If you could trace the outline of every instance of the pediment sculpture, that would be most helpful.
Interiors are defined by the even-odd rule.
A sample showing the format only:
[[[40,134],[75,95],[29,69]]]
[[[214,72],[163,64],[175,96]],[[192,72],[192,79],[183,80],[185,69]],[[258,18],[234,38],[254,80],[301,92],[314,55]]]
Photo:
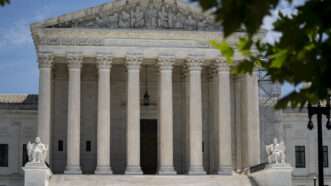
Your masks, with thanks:
[[[48,27],[63,28],[94,28],[123,29],[133,28],[136,29],[165,29],[188,30],[197,30],[220,31],[221,27],[215,23],[213,18],[202,13],[198,13],[188,9],[179,6],[175,3],[168,3],[160,1],[151,1],[147,4],[128,1],[126,4],[103,12],[99,12],[93,16],[78,19],[56,24]]]

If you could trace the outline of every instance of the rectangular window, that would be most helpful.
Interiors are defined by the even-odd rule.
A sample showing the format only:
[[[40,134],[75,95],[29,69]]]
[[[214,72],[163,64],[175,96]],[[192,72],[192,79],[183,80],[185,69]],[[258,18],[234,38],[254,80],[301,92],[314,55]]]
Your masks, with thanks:
[[[8,144],[0,144],[0,167],[8,167]]]
[[[64,148],[63,144],[63,140],[59,140],[58,143],[58,150],[59,152],[63,152]]]
[[[86,148],[85,146],[86,152],[91,152],[91,141],[86,141]]]
[[[25,144],[23,144],[22,157],[22,166],[26,166],[25,165],[28,161],[28,160],[27,145]]]
[[[328,146],[323,146],[323,159],[324,157],[323,164],[324,168],[328,168],[329,167],[328,156]]]
[[[305,146],[295,146],[295,164],[296,168],[304,168],[306,167],[305,156]]]

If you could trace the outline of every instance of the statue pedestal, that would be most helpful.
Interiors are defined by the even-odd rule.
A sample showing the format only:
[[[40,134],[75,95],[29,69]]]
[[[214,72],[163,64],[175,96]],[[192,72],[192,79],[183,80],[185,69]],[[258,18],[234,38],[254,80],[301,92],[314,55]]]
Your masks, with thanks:
[[[258,185],[269,186],[292,186],[292,174],[293,168],[288,164],[269,164],[265,169],[251,174],[250,176],[256,181]]]
[[[44,164],[42,163],[35,163],[29,162],[23,167],[24,173],[24,186],[48,186],[49,181],[52,174],[51,170]]]

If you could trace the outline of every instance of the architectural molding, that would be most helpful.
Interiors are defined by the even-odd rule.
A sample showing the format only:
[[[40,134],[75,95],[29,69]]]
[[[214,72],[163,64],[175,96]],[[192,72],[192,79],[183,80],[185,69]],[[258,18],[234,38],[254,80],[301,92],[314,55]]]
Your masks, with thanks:
[[[139,29],[165,29],[188,30],[221,30],[221,26],[214,21],[214,17],[210,14],[203,13],[201,9],[196,8],[186,3],[176,0],[171,1],[151,0],[141,0],[139,1],[129,0],[127,1],[114,1],[105,5],[83,10],[79,12],[65,15],[66,16],[61,16],[56,19],[51,19],[44,22],[33,24],[33,28],[39,27],[54,28],[97,28],[118,29],[122,28]]]

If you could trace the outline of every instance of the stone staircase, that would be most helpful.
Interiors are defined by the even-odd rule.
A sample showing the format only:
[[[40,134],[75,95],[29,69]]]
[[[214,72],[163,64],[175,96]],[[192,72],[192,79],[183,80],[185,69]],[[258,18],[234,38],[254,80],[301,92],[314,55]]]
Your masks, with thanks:
[[[150,175],[138,176],[116,175],[109,176],[103,175],[53,175],[50,181],[49,186],[174,186],[191,186],[195,185],[200,186],[253,186],[250,181],[248,177],[243,175],[223,176],[214,175],[198,176],[181,175],[171,176],[159,176],[161,175],[154,176]]]

